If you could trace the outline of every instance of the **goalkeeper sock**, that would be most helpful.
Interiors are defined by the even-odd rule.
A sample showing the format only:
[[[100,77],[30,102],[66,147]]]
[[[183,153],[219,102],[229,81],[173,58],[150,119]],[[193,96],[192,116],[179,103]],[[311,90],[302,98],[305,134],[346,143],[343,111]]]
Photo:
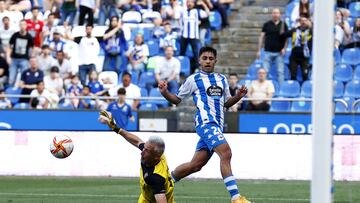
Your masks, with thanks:
[[[179,179],[175,177],[174,172],[173,170],[171,173],[171,177],[175,183],[179,181]]]
[[[235,176],[231,175],[224,178],[224,183],[230,195],[232,200],[233,200],[239,197],[240,196],[236,182]]]

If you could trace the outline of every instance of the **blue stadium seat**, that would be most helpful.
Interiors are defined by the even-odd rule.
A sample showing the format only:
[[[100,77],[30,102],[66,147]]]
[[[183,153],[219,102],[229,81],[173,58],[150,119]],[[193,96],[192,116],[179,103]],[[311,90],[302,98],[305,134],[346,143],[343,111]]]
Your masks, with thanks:
[[[29,109],[30,107],[29,103],[17,103],[12,107],[15,109]]]
[[[221,30],[222,26],[222,21],[220,13],[216,11],[211,11],[210,14],[209,19],[211,28],[215,30]]]
[[[342,54],[342,63],[343,63],[347,64],[356,66],[354,65],[360,64],[360,49],[358,48],[348,48],[350,49],[345,49]]]
[[[168,107],[168,103],[165,99],[163,100],[154,100],[147,102],[150,103],[154,104],[161,108]],[[152,97],[159,97],[163,98],[163,97],[160,92],[158,88],[152,88],[150,91],[150,92],[149,96]]]
[[[273,96],[278,96],[280,90],[280,86],[278,82],[279,81],[273,80],[272,81],[272,82],[274,86],[275,91]]]
[[[191,44],[189,44],[186,49],[185,56],[189,56],[187,57],[192,58],[194,55],[192,49],[193,48],[189,45]]]
[[[343,113],[348,112],[348,110],[344,104],[340,102],[335,102],[335,112],[338,113]]]
[[[360,17],[360,2],[353,2],[352,4],[351,2],[349,6],[350,14],[353,18],[354,17]]]
[[[131,70],[131,82],[134,84],[138,84],[139,74],[139,72],[133,70],[132,72]]]
[[[134,40],[136,35],[138,34],[142,34],[144,38],[144,40],[145,42],[151,39],[152,38],[151,33],[151,32],[150,28],[144,27],[142,28],[132,28],[131,31],[131,36],[130,40],[132,41]]]
[[[311,112],[311,102],[307,101],[294,101],[293,103],[292,101],[291,112]]]
[[[336,65],[334,75],[334,79],[338,81],[347,82],[351,80],[352,80],[353,74],[353,70],[351,66],[346,64],[341,64],[337,66]]]
[[[292,80],[287,80],[282,83],[280,89],[279,96],[284,97],[289,97],[291,98],[298,97],[300,92],[300,85],[298,81]]]
[[[301,97],[310,98],[312,97],[312,88],[313,84],[311,80],[307,80],[309,81],[305,81],[302,85],[301,89],[301,93],[300,95]]]
[[[240,80],[238,83],[239,86],[245,85],[247,88],[250,88],[252,81],[253,80],[245,79],[244,80]]]
[[[147,44],[149,51],[149,57],[151,57],[159,54],[160,50],[159,43],[157,40],[149,40],[149,41],[145,43]]]
[[[339,98],[343,97],[344,93],[344,86],[343,82],[339,81],[334,81],[334,98]]]
[[[271,103],[270,112],[288,112],[290,111],[291,103],[292,102],[286,101],[274,101]]]
[[[360,64],[356,66],[354,70],[354,72],[353,79],[356,80],[360,80]]]
[[[360,98],[360,81],[358,80],[353,80],[349,82],[348,82],[345,87],[344,97],[347,97]]]
[[[22,89],[21,88],[13,87],[9,87],[5,90],[5,94],[21,95],[20,94],[22,93]],[[13,106],[15,104],[19,101],[19,98],[12,97],[10,98],[9,99]]]
[[[139,108],[139,110],[144,111],[157,111],[158,109],[157,105],[152,103],[143,103],[145,104],[141,104]]]
[[[211,45],[212,41],[212,36],[211,29],[208,29],[205,36],[205,43],[204,41],[205,45]]]
[[[141,97],[148,97],[148,90],[145,88],[140,88]],[[147,103],[147,100],[142,100],[141,99],[140,104],[144,104]]]
[[[262,66],[259,67],[259,64],[253,64],[250,66],[249,67],[247,71],[246,79],[253,80],[257,79],[257,73],[258,69]]]
[[[347,102],[348,106],[348,111],[351,112],[352,112],[352,107],[355,100],[353,97],[344,97],[343,99]]]
[[[186,77],[190,75],[191,69],[190,65],[190,61],[189,57],[185,56],[178,56],[177,58],[180,62],[181,66],[180,70],[180,74],[185,76]]]
[[[341,63],[341,54],[339,49],[334,49],[333,55],[334,57],[335,63],[336,65],[340,63]]]
[[[139,87],[148,89],[149,90],[156,84],[155,75],[153,71],[146,71],[148,72],[143,72],[140,76],[138,84]]]
[[[59,109],[74,109],[74,106],[70,103],[60,103],[58,106]]]

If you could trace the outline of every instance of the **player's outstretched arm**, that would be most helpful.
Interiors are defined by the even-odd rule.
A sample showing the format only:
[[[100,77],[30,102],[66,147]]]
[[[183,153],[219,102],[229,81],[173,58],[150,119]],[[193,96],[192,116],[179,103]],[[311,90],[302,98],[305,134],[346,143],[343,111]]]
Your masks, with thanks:
[[[131,144],[138,148],[139,144],[144,143],[139,137],[121,128],[117,127],[115,122],[111,114],[108,112],[104,110],[103,109],[100,113],[99,120],[100,122],[108,125],[113,131],[122,136]]]
[[[246,95],[248,90],[247,90],[246,86],[243,85],[238,91],[236,95],[232,97],[231,97],[225,102],[224,107],[228,108],[232,106],[238,102],[239,102],[241,98],[242,98]]]
[[[169,92],[167,88],[168,88],[167,83],[167,81],[161,81],[160,83],[159,81],[158,87],[160,92],[166,100],[172,103],[177,105],[178,104],[181,102],[181,99],[176,96],[176,95]]]

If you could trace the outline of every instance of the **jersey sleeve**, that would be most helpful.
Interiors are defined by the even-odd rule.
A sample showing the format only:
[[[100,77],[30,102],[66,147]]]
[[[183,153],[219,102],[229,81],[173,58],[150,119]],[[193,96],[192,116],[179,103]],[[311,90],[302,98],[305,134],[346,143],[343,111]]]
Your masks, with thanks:
[[[148,183],[152,189],[152,191],[154,195],[157,194],[165,193],[165,178],[157,174],[153,174],[149,177],[148,178]]]
[[[193,77],[189,76],[180,87],[176,96],[182,100],[188,96],[190,96],[196,89],[196,85]]]
[[[228,82],[225,76],[224,79],[224,91],[225,101],[227,101],[231,96],[231,95]]]

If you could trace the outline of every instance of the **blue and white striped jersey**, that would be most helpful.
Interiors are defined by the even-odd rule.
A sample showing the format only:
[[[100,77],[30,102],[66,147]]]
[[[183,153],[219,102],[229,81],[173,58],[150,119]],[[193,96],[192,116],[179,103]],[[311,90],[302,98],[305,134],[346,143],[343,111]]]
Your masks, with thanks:
[[[181,100],[188,96],[192,95],[195,104],[197,108],[197,112],[195,116],[195,120],[196,126],[201,126],[208,123],[216,123],[223,131],[224,117],[224,103],[231,97],[229,87],[227,80],[225,76],[219,73],[208,73],[201,71],[191,75],[187,78],[179,89],[177,96]]]
[[[195,9],[188,10],[184,10],[182,14],[181,13],[182,25],[181,23],[182,29],[182,37],[184,38],[195,39],[199,39],[199,27],[200,19],[208,17],[207,13],[203,10],[194,8]]]

